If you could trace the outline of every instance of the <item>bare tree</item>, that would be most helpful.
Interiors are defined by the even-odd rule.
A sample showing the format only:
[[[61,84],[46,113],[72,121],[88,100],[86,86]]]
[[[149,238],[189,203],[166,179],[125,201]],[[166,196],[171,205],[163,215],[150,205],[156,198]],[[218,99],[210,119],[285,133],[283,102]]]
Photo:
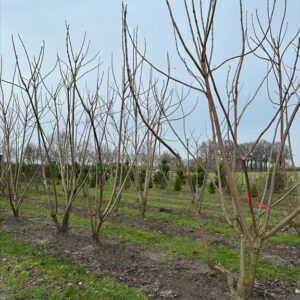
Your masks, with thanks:
[[[9,203],[14,216],[17,218],[19,217],[19,211],[31,186],[35,180],[39,170],[39,166],[25,163],[26,155],[26,151],[34,133],[35,129],[35,125],[31,108],[29,102],[25,100],[24,95],[16,92],[16,87],[12,84],[8,96],[4,91],[2,77],[0,77],[0,85],[1,93],[0,104],[1,110],[0,117],[1,123],[0,127],[2,132],[3,139],[3,143],[1,151],[1,178],[2,194],[7,186]],[[15,82],[15,72],[12,81]]]
[[[224,195],[221,184],[218,185],[221,204],[226,221],[235,231],[240,240],[240,265],[238,282],[235,288],[231,271],[219,263],[213,262],[210,256],[208,241],[201,210],[197,204],[189,187],[192,202],[196,210],[203,241],[206,260],[210,267],[225,274],[232,296],[239,299],[247,299],[251,295],[256,274],[258,259],[263,242],[279,231],[299,215],[300,211],[299,202],[288,212],[286,216],[275,225],[271,225],[269,221],[274,207],[286,199],[300,185],[299,180],[277,200],[274,194],[275,179],[277,168],[281,166],[283,161],[285,144],[298,111],[300,104],[298,93],[299,87],[299,79],[297,75],[300,44],[299,29],[290,39],[286,41],[285,19],[286,15],[285,9],[277,32],[273,20],[276,7],[276,0],[267,9],[267,25],[263,23],[258,13],[252,17],[252,27],[253,36],[249,38],[249,29],[247,25],[242,1],[239,1],[239,21],[241,41],[240,53],[216,65],[214,61],[215,30],[218,7],[217,1],[213,0],[208,2],[205,8],[203,1],[184,1],[187,24],[187,28],[183,27],[177,19],[170,0],[166,2],[174,32],[176,47],[179,57],[194,81],[194,85],[182,81],[171,75],[169,70],[165,72],[154,66],[137,47],[127,29],[126,37],[130,38],[134,48],[144,60],[160,73],[169,79],[182,84],[199,92],[207,101],[210,116],[215,155],[217,163],[221,159],[224,166],[227,178],[228,196]],[[257,97],[258,92],[265,86],[269,92],[271,85],[277,87],[275,94],[280,96],[274,114],[267,126],[261,131],[247,153],[243,155],[239,142],[239,125],[242,118],[250,104],[257,105],[254,101]],[[265,187],[259,207],[256,212],[251,196],[251,181],[249,177],[246,161],[253,152],[257,144],[267,131],[274,130],[270,161],[275,147],[278,125],[280,139],[277,153],[265,181]],[[247,71],[246,62],[248,58],[257,58],[266,62],[267,70],[252,97],[242,106],[241,89],[242,73]],[[235,172],[238,160],[240,159],[246,184],[246,192],[249,197],[248,207],[246,211],[240,201],[242,196],[238,193],[237,183]],[[218,80],[216,75],[225,67],[231,64],[231,76],[227,76],[223,82],[227,82],[226,86]],[[167,141],[157,135],[157,137],[181,163],[183,170],[187,173],[180,156]],[[285,61],[284,54],[288,51],[294,56],[289,66]],[[226,149],[229,140],[233,144],[229,161]],[[131,82],[131,92],[135,95],[134,83]],[[124,27],[127,28],[125,9],[124,14]],[[132,71],[128,63],[127,70],[130,77]],[[264,200],[268,205],[266,210],[262,209]],[[145,124],[151,130],[146,118],[142,117]],[[227,128],[226,134],[223,132],[223,121]],[[134,96],[138,106],[139,98]],[[220,170],[217,170],[220,184]],[[184,143],[188,151],[188,143]],[[140,115],[144,113],[139,109]],[[285,79],[283,83],[283,73]],[[229,102],[227,106],[225,101]]]
[[[48,196],[52,218],[58,230],[64,232],[68,230],[69,226],[69,218],[72,205],[83,185],[86,178],[82,178],[83,171],[86,166],[88,142],[91,130],[87,124],[83,114],[83,109],[79,105],[80,102],[77,96],[77,82],[90,71],[83,68],[86,57],[85,49],[81,48],[77,55],[69,53],[71,44],[68,28],[67,29],[66,46],[68,58],[73,57],[74,66],[69,58],[67,63],[58,57],[57,63],[49,73],[42,75],[42,66],[45,48],[42,45],[39,55],[37,59],[30,60],[29,55],[22,40],[20,39],[27,61],[29,69],[29,79],[26,78],[19,62],[15,42],[13,41],[18,74],[20,82],[18,86],[27,97],[29,105],[33,112],[34,118],[38,133],[39,152],[41,153],[41,162],[42,174],[44,178],[44,183]],[[56,183],[57,179],[57,172],[59,173],[63,188],[62,190],[65,200],[61,222],[58,217],[58,195]],[[55,70],[59,70],[60,79],[56,87],[53,89],[48,88],[46,80]],[[45,161],[47,162],[50,174],[47,176],[45,168]],[[48,180],[50,179],[50,186]]]
[[[152,179],[152,174],[154,163],[154,158],[158,143],[154,134],[145,126],[140,118],[136,101],[131,97],[132,102],[131,104],[133,113],[132,114],[134,127],[133,146],[136,159],[133,170],[134,170],[134,174],[135,186],[138,193],[139,200],[140,216],[141,218],[145,218],[146,207],[148,199],[149,189],[150,183]],[[166,99],[166,92],[168,88],[167,84],[163,85],[160,91],[158,89],[158,82],[153,78],[151,70],[147,81],[148,83],[145,88],[143,72],[143,61],[141,61],[135,51],[132,61],[132,78],[130,78],[130,82],[135,82],[135,87],[136,95],[139,99],[139,107],[143,112],[148,123],[153,129],[158,136],[161,132],[163,119],[161,110],[158,104],[165,105]],[[141,146],[141,140],[145,141]],[[125,54],[126,49],[123,49],[123,53]],[[126,58],[124,56],[124,63]],[[142,146],[142,152],[140,149]]]
[[[146,135],[141,136],[141,140],[135,144],[136,148],[132,145],[135,127],[131,124],[132,116],[130,95],[128,81],[126,77],[125,69],[123,68],[121,81],[120,85],[115,75],[113,65],[112,70],[107,73],[106,93],[101,94],[103,82],[104,74],[100,74],[99,63],[96,67],[89,70],[95,70],[97,79],[93,91],[87,88],[85,94],[81,90],[77,80],[73,80],[74,88],[74,92],[79,101],[87,122],[86,127],[90,129],[89,141],[94,153],[93,159],[90,163],[90,176],[96,175],[96,184],[92,196],[87,195],[87,204],[91,227],[92,237],[93,241],[98,242],[99,238],[100,229],[107,219],[117,208],[121,200],[121,196],[131,173],[138,154],[145,139]],[[88,65],[92,60],[85,62],[80,60],[80,55],[74,58],[73,54],[74,50],[70,39],[68,35],[68,50],[67,55],[69,62],[68,67],[74,79],[78,71],[74,66]],[[108,198],[104,199],[104,188],[109,173],[111,188]],[[85,49],[84,59],[88,52],[89,46],[84,40],[81,45],[81,49]]]

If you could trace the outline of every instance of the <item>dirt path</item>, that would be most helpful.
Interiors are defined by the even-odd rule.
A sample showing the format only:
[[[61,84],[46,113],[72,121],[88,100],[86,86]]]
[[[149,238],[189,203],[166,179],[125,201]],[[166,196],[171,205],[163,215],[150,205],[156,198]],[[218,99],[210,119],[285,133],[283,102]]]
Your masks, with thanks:
[[[69,234],[57,234],[53,225],[44,219],[33,217],[21,217],[18,223],[4,211],[0,210],[1,221],[0,227],[26,242],[36,245],[45,252],[58,256],[70,257],[74,262],[85,267],[88,272],[98,271],[104,276],[115,277],[117,281],[142,289],[149,299],[228,299],[226,283],[223,277],[213,272],[206,267],[192,260],[162,257],[161,253],[133,243],[102,239],[100,245],[92,245],[88,232],[71,229]],[[293,293],[293,288],[290,284],[278,281],[266,281],[258,282],[253,299],[297,299]]]

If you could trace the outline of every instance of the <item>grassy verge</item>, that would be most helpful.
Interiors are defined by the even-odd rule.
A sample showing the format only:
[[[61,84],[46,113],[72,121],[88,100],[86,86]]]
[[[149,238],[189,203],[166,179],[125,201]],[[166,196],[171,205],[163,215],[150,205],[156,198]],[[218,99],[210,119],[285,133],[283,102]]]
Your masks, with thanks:
[[[86,273],[83,268],[74,264],[70,260],[63,258],[55,258],[49,255],[45,255],[40,251],[15,239],[8,234],[0,231],[0,255],[1,259],[0,270],[1,277],[0,288],[5,291],[6,299],[105,299],[146,299],[142,292],[124,285],[117,284],[114,280],[102,279],[97,273]]]

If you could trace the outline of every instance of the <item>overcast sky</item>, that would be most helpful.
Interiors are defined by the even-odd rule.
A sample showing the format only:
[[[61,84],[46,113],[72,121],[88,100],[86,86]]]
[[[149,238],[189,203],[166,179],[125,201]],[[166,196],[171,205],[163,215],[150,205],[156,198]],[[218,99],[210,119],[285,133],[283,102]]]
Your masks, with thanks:
[[[55,59],[57,52],[63,52],[65,43],[65,20],[70,26],[73,40],[79,43],[85,31],[92,43],[91,48],[92,53],[100,52],[103,63],[103,68],[109,67],[112,53],[117,67],[121,62],[121,0],[115,0],[26,0],[1,0],[1,41],[0,48],[6,73],[13,65],[11,35],[20,34],[31,54],[37,53],[42,41],[46,41],[46,59],[45,64],[52,64]],[[172,66],[172,72],[184,80],[191,81],[178,59],[175,51],[173,34],[166,6],[164,0],[128,0],[128,21],[131,28],[138,26],[140,39],[146,38],[147,44],[147,57],[161,68],[166,68],[166,52],[170,54]],[[238,22],[238,0],[222,0],[216,16],[217,20],[215,34],[215,64],[230,55],[237,54],[240,49],[239,45]],[[254,140],[257,135],[264,127],[274,112],[265,92],[261,92],[241,123],[239,142]],[[259,79],[265,70],[263,65],[250,60],[243,74],[243,90],[241,95],[246,99],[251,95],[259,83]],[[189,120],[189,129],[196,129],[197,134],[205,136],[209,123],[207,115],[206,105],[201,95],[191,92],[192,102],[198,96],[201,104]],[[300,0],[288,0],[288,9],[287,20],[289,24],[288,34],[294,33],[300,27]],[[300,121],[298,116],[292,131],[292,137],[296,162],[300,165]],[[265,19],[266,0],[243,1],[249,16],[258,9],[262,18]],[[173,5],[176,17],[186,25],[182,4],[183,0],[170,1]],[[226,78],[227,68],[217,75],[218,82],[224,85]],[[283,0],[278,0],[279,13],[283,11]],[[291,63],[289,55],[286,62]],[[266,134],[267,139],[272,138]]]

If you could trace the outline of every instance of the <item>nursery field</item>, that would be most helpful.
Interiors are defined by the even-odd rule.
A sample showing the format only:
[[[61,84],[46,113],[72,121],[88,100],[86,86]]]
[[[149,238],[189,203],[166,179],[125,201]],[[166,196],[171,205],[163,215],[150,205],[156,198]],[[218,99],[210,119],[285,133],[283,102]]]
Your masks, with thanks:
[[[261,300],[300,300],[300,149],[299,138],[300,104],[300,48],[299,1],[238,1],[166,0],[162,1],[92,1],[70,6],[68,1],[47,1],[47,6],[30,1],[3,1],[4,30],[0,64],[0,300],[96,300],[100,299]]]
[[[0,271],[0,299],[174,299],[230,299],[225,278],[207,267],[204,260],[204,255],[196,218],[190,201],[184,191],[175,192],[171,187],[164,190],[151,188],[147,206],[146,219],[140,219],[137,195],[132,186],[123,192],[119,207],[102,227],[99,244],[93,243],[90,237],[90,226],[87,211],[87,196],[80,193],[73,205],[70,222],[70,229],[68,233],[57,233],[50,216],[46,194],[41,190],[32,190],[21,207],[19,221],[12,216],[7,199],[0,197],[0,256],[1,260]],[[257,278],[255,283],[253,299],[298,299],[299,295],[295,293],[300,287],[300,239],[291,228],[285,229],[269,239],[263,247],[258,267]],[[226,223],[217,194],[210,194],[206,191],[202,200],[204,218],[210,244],[210,252],[214,261],[219,261],[232,270],[238,270],[238,242],[233,231]],[[273,213],[270,223],[274,224],[286,216],[286,207],[282,204]],[[243,197],[240,201],[247,210],[247,203]],[[64,206],[62,193],[58,205]],[[90,189],[89,194],[92,195],[94,191]],[[110,188],[108,185],[107,196]]]

